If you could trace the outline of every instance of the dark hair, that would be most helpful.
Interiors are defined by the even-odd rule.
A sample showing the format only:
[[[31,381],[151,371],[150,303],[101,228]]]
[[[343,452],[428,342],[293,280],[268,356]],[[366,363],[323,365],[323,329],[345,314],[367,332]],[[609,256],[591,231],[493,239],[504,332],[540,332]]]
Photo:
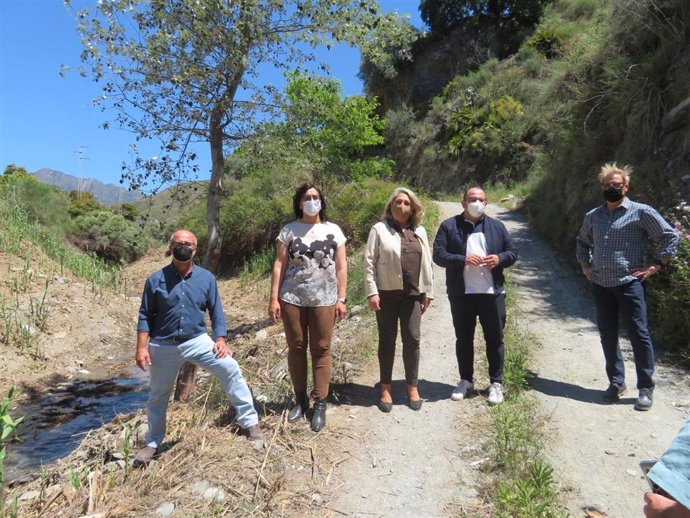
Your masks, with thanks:
[[[321,209],[319,213],[319,217],[322,223],[328,221],[326,211],[327,207],[325,198],[320,188],[312,183],[306,182],[297,189],[293,198],[293,206],[296,219],[301,219],[303,215],[303,211],[300,207],[300,203],[304,195],[308,190],[313,189],[318,191],[321,202]]]

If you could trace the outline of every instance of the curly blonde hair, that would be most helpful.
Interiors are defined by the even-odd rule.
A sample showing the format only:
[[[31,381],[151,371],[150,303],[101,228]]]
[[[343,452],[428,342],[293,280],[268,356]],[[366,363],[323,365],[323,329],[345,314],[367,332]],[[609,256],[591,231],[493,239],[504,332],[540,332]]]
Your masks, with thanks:
[[[620,175],[622,178],[625,185],[629,187],[630,181],[630,175],[632,174],[633,170],[631,166],[627,165],[620,167],[615,163],[608,163],[601,167],[601,169],[598,175],[599,184],[603,184],[606,179],[613,175]]]
[[[386,204],[381,218],[382,220],[393,219],[391,209],[391,207],[399,194],[404,194],[409,198],[411,205],[411,213],[409,221],[413,229],[418,227],[421,223],[424,214],[424,210],[417,196],[409,189],[402,187],[398,187],[393,192]]]

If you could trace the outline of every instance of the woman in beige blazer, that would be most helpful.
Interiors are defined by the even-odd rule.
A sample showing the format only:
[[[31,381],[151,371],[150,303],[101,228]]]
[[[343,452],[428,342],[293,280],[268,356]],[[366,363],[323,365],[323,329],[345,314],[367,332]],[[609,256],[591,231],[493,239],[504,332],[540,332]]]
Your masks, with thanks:
[[[431,253],[425,229],[420,224],[423,214],[423,208],[413,192],[405,188],[396,188],[387,203],[380,222],[376,223],[370,231],[364,255],[365,286],[369,307],[376,312],[379,338],[378,356],[380,367],[380,382],[381,392],[378,406],[384,412],[391,412],[393,403],[391,391],[392,374],[398,325],[400,323],[403,346],[403,360],[407,385],[408,405],[414,410],[419,410],[423,404],[417,388],[419,360],[421,316],[429,306],[433,297],[433,278]]]

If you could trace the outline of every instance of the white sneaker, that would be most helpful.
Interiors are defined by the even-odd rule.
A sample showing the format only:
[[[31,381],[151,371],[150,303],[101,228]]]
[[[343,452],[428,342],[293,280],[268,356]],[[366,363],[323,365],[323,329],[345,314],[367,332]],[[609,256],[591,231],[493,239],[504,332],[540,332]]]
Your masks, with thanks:
[[[491,384],[488,397],[488,402],[493,405],[498,405],[504,401],[503,391],[503,387],[501,383],[496,382]]]
[[[453,391],[450,398],[454,401],[458,401],[463,400],[466,396],[468,391],[473,388],[473,383],[469,381],[465,380],[460,380],[457,386]]]

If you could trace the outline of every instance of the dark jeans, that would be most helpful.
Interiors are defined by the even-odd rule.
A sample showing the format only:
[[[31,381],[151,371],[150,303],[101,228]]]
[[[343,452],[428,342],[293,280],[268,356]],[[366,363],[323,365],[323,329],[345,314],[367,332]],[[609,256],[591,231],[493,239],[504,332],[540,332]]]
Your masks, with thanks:
[[[295,393],[305,392],[307,388],[307,373],[308,369],[307,346],[311,354],[314,385],[313,395],[314,399],[327,398],[332,371],[331,351],[330,347],[335,318],[335,306],[311,307],[303,307],[282,303],[282,317],[288,345],[288,366]]]
[[[456,354],[461,379],[473,382],[474,338],[477,317],[479,317],[486,343],[486,352],[488,361],[490,382],[503,383],[504,356],[505,352],[503,334],[506,318],[505,294],[470,294],[457,296],[449,296],[451,311],[456,338]]]
[[[380,299],[380,310],[376,312],[379,338],[378,356],[380,369],[380,383],[385,384],[391,384],[399,320],[403,346],[403,362],[407,384],[416,386],[418,382],[421,314],[420,296],[406,296],[402,292],[390,291],[381,291],[379,295]]]
[[[645,295],[643,285],[636,280],[627,284],[608,288],[593,284],[592,291],[596,307],[597,321],[606,364],[606,373],[611,383],[622,384],[625,379],[624,364],[619,345],[619,313],[627,327],[634,354],[637,376],[637,385],[638,389],[654,387],[653,377],[655,356],[654,349],[648,329]]]

